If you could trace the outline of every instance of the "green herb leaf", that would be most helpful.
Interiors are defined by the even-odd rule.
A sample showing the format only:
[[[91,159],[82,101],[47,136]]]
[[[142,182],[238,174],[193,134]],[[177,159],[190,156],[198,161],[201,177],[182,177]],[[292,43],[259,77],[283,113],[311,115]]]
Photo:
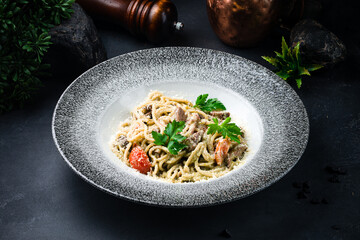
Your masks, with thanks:
[[[164,135],[160,133],[153,131],[152,132],[152,136],[155,140],[154,144],[155,143],[157,145],[165,145],[168,139],[168,136],[164,134]]]
[[[282,56],[286,56],[288,54],[289,50],[288,46],[283,36],[282,38],[282,42],[281,46],[282,50]]]
[[[175,134],[177,135],[173,135],[171,139],[176,141],[179,142],[180,142],[186,139],[186,137],[179,134]]]
[[[42,62],[43,56],[48,50],[50,43],[51,45],[49,31],[54,25],[57,19],[58,23],[70,17],[72,12],[72,5],[76,0],[34,0],[30,1],[20,0],[1,0],[0,9],[0,91],[0,114],[10,110],[14,107],[20,107],[34,95],[42,85],[39,76],[45,72],[45,66]],[[56,19],[54,15],[59,15]]]
[[[220,128],[218,120],[217,118],[213,118],[214,124],[210,124],[208,125],[208,129],[207,133],[209,134],[213,134],[217,132],[220,132],[221,126]]]
[[[308,71],[313,71],[323,68],[323,66],[318,64],[310,64],[312,65],[308,66]]]
[[[177,155],[179,151],[180,151],[186,147],[187,147],[187,145],[180,143],[176,141],[170,141],[167,147],[170,153],[174,155]]]
[[[306,75],[310,76],[310,74],[308,70],[309,69],[307,69],[304,67],[300,66],[298,69],[299,71],[299,75]]]
[[[196,102],[194,106],[195,108],[199,108],[203,111],[206,112],[210,112],[214,110],[226,110],[225,106],[216,98],[211,98],[207,100],[208,94],[205,94],[198,96]]]
[[[170,139],[179,132],[181,132],[184,128],[185,126],[185,122],[183,121],[178,122],[175,120],[174,120],[166,126],[164,133],[170,137]]]
[[[290,77],[289,73],[284,71],[280,71],[276,72],[277,75],[283,79],[286,80]]]
[[[182,141],[186,139],[186,137],[179,134],[177,134],[183,130],[185,126],[185,122],[183,121],[178,122],[174,120],[166,126],[164,133],[165,134],[161,134],[154,131],[152,131],[152,135],[155,140],[154,144],[159,145],[166,146],[171,154],[176,155],[177,155],[180,150],[184,149],[187,145],[181,143]]]
[[[320,69],[323,66],[314,64],[310,65],[303,63],[301,59],[300,50],[300,43],[298,42],[293,48],[289,48],[283,36],[281,46],[282,50],[281,53],[275,51],[276,57],[270,57],[262,56],[262,58],[277,68],[274,71],[278,76],[285,80],[292,79],[296,81],[298,88],[300,88],[302,84],[301,76],[306,75],[310,76],[310,72]]]
[[[208,96],[208,94],[203,94],[199,96],[198,96],[196,101],[196,105],[194,106],[201,105],[205,104],[205,103]]]
[[[277,62],[276,58],[272,57],[270,57],[262,56],[262,58],[271,64],[275,66],[276,66]]]
[[[213,134],[217,132],[221,134],[225,138],[227,137],[233,141],[240,143],[239,137],[237,136],[243,136],[243,133],[239,127],[234,123],[230,123],[231,119],[229,116],[228,119],[227,117],[223,123],[220,126],[217,118],[213,118],[214,124],[209,124],[207,133],[209,134]]]

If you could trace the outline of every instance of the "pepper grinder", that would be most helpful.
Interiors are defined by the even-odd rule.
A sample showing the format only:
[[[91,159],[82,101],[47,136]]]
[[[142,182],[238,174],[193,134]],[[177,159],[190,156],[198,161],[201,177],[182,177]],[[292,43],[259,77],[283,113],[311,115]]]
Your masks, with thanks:
[[[171,35],[174,31],[178,31],[183,28],[183,24],[177,21],[177,10],[175,5],[169,0],[76,0],[86,12],[91,16],[95,18],[100,19],[106,22],[117,24],[128,30],[133,34],[138,36],[145,37],[150,41],[155,43],[160,42]]]

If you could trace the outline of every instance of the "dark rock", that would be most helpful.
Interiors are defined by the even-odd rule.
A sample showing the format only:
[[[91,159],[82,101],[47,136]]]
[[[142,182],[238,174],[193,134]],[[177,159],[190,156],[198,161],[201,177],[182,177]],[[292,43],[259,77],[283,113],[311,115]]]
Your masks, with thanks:
[[[300,42],[300,50],[302,58],[305,63],[309,63],[320,64],[324,66],[330,66],[335,64],[344,60],[346,56],[346,48],[343,42],[334,34],[328,30],[315,20],[309,19],[305,19],[296,24],[291,31],[290,41],[292,46],[296,46],[297,42]]]
[[[224,229],[219,235],[226,238],[231,238],[232,236],[228,229]]]
[[[63,75],[69,73],[77,75],[97,64],[107,59],[106,53],[103,45],[99,37],[97,30],[90,17],[88,17],[78,3],[74,3],[73,8],[74,12],[70,18],[63,21],[60,25],[53,27],[50,31],[52,45],[45,57],[45,62],[51,64],[51,69],[53,74]]]

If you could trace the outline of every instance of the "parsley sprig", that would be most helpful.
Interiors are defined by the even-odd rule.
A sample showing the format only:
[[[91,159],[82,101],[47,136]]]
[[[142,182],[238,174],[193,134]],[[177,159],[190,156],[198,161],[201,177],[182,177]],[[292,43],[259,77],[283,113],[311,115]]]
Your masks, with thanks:
[[[229,118],[228,116],[220,126],[217,118],[213,118],[214,124],[209,124],[209,128],[208,129],[207,134],[211,134],[216,133],[216,132],[221,133],[224,138],[228,137],[230,139],[239,143],[240,143],[239,136],[238,138],[239,135],[243,136],[243,133],[239,127],[234,123],[229,123],[231,120],[230,116]]]
[[[199,96],[198,95],[196,102],[197,103],[193,106],[196,108],[196,107],[201,109],[202,111],[206,112],[210,112],[214,110],[226,110],[225,106],[216,98],[211,98],[207,99],[208,95],[209,94],[203,94]]]
[[[166,146],[171,154],[176,155],[177,155],[180,150],[181,150],[188,146],[185,144],[180,143],[187,138],[186,137],[179,134],[177,134],[183,130],[185,126],[185,122],[183,121],[178,122],[174,120],[166,126],[164,133],[164,134],[159,133],[154,131],[152,131],[152,135],[155,140],[154,144],[159,145]]]

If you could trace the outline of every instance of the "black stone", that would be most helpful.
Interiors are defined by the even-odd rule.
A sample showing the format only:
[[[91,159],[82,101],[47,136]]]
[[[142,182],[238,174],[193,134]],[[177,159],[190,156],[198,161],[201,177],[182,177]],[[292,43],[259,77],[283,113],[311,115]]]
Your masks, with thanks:
[[[219,235],[222,237],[227,238],[231,238],[232,236],[228,229],[224,229]]]
[[[69,73],[77,75],[97,64],[107,59],[105,49],[101,41],[96,28],[92,20],[76,2],[72,5],[74,11],[70,19],[65,20],[59,25],[52,28],[49,33],[51,37],[52,44],[48,52],[45,56],[44,61],[51,64],[51,72],[55,75],[66,75]]]
[[[300,42],[300,48],[301,56],[305,63],[309,63],[320,64],[324,66],[331,66],[339,62],[343,61],[346,57],[346,48],[343,42],[334,34],[328,30],[315,20],[310,19],[306,19],[299,22],[295,25],[291,31],[290,41],[292,46],[296,46],[297,42]]]

